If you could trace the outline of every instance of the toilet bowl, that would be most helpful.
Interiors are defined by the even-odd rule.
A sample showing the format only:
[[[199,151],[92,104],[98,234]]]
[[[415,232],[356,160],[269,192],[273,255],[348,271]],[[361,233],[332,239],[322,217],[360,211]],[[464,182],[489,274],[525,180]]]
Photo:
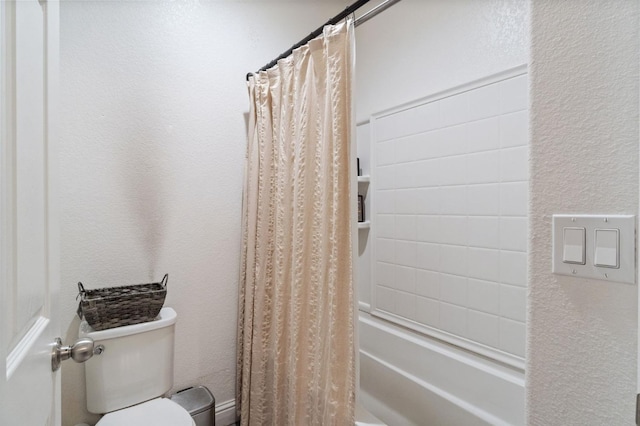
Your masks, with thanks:
[[[172,308],[163,308],[154,321],[99,331],[94,331],[85,320],[80,325],[79,336],[93,338],[95,347],[94,356],[85,363],[85,379],[88,411],[99,414],[105,414],[95,426],[132,426],[137,425],[172,426],[194,426],[195,422],[186,410],[176,403],[162,396],[171,389],[173,382],[174,337],[177,314]]]

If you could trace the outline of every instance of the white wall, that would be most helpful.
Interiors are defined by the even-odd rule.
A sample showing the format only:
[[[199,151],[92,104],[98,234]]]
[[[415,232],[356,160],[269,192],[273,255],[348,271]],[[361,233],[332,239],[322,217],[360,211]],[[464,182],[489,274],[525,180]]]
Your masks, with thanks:
[[[371,114],[517,66],[528,63],[528,0],[403,0],[381,14],[356,29],[357,55],[356,80],[356,113],[358,122],[368,119]]]
[[[529,311],[528,316],[527,389],[528,423],[535,425],[633,425],[636,388],[637,286],[551,275],[551,214],[556,213],[638,213],[638,137],[639,47],[638,2],[627,0],[610,1],[604,0],[582,1],[533,0],[531,8],[531,218]]]
[[[524,0],[505,1],[441,0],[404,0],[356,30],[357,49],[356,95],[359,137],[367,137],[370,125],[362,123],[373,114],[528,62],[528,3]],[[380,418],[407,424],[430,422],[434,424],[497,424],[502,422],[524,424],[524,381],[522,371],[510,369],[500,370],[495,363],[487,365],[450,346],[438,347],[437,342],[389,325],[377,318],[360,313],[361,345],[361,397],[366,407]],[[491,402],[481,396],[477,398],[471,395],[478,389],[492,389],[493,394],[504,396]],[[443,363],[431,371],[416,369],[418,365],[431,364],[424,360],[439,360]],[[370,258],[368,251],[361,248],[360,270],[366,268]],[[458,386],[455,379],[461,370],[474,377]],[[360,244],[369,243],[373,235],[371,230],[364,238],[361,230]],[[395,396],[408,391],[412,395],[411,402]],[[360,289],[362,306],[366,308],[366,290]],[[438,381],[431,373],[454,379]],[[361,286],[371,284],[360,281]]]
[[[166,271],[170,274],[166,304],[178,312],[175,358],[175,389],[197,384],[207,385],[220,403],[234,398],[236,321],[242,177],[246,135],[243,112],[248,110],[244,74],[263,65],[344,7],[344,3],[242,2],[92,2],[61,2],[62,115],[60,164],[62,207],[62,296],[64,340],[71,343],[77,335],[78,321],[75,317],[77,280],[93,287],[159,280]],[[68,361],[62,368],[64,426],[97,419],[85,412],[83,367]]]

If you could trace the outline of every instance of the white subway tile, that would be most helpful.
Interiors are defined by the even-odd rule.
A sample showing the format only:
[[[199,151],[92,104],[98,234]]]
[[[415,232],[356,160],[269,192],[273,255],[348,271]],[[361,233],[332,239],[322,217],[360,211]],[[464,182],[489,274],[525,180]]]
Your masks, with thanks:
[[[375,121],[376,167],[372,170],[374,197],[376,264],[375,275],[377,308],[519,356],[524,354],[525,289],[527,273],[528,158],[529,126],[527,76],[523,75],[409,109]]]
[[[402,126],[401,133],[402,136],[412,135],[418,132],[418,124],[416,118],[416,108],[411,108],[402,111],[398,113],[400,116],[400,125]]]
[[[416,162],[414,171],[415,175],[415,183],[417,187],[432,187],[437,186],[441,183],[439,159],[434,159],[432,160],[425,160]]]
[[[504,148],[528,145],[529,139],[529,132],[528,111],[523,111],[500,116],[500,146]]]
[[[440,213],[441,209],[442,201],[441,189],[436,187],[437,188],[426,188],[418,189],[414,192],[415,196],[415,213],[423,215],[431,215]]]
[[[501,106],[500,111],[502,114],[520,110],[528,109],[529,98],[528,95],[529,91],[527,74],[505,80],[500,83],[500,88]]]
[[[459,336],[466,337],[467,333],[467,309],[454,305],[442,302],[440,304],[440,326],[442,330],[446,331]]]
[[[417,193],[415,189],[402,189],[396,190],[395,199],[395,212],[399,214],[415,214],[417,209]]]
[[[468,94],[467,92],[455,95],[439,100],[440,118],[440,123],[442,127],[446,127],[462,123],[468,121],[469,111],[469,105]]]
[[[506,285],[500,285],[500,314],[504,317],[519,321],[524,322],[526,317],[526,292],[525,288],[516,286]]]
[[[415,150],[420,138],[419,135],[413,135],[390,141],[389,143],[394,144],[395,149],[394,154],[394,163],[401,163],[413,161],[415,160]]]
[[[468,338],[485,345],[497,348],[499,346],[500,336],[499,317],[485,313],[476,311],[470,309],[467,314],[468,316]]]
[[[440,185],[446,186],[447,185],[459,185],[467,183],[467,155],[459,155],[457,156],[447,157],[439,159],[439,173]]]
[[[437,272],[418,269],[416,271],[416,294],[434,299],[438,299],[440,292],[440,274]]]
[[[525,353],[526,330],[524,323],[501,318],[500,323],[500,349],[517,356],[524,357]]]
[[[468,186],[468,209],[469,215],[478,216],[496,216],[499,214],[500,204],[500,189],[499,184],[481,184],[479,185],[472,185]]]
[[[441,272],[455,275],[466,276],[467,274],[468,255],[466,247],[457,246],[441,245],[440,248],[440,264],[439,269]]]
[[[416,249],[417,253],[416,258],[416,267],[419,268],[434,271],[440,271],[441,246],[437,244],[423,243],[417,243]]]
[[[470,247],[486,248],[499,249],[499,219],[496,217],[490,217],[470,216],[468,219],[468,228],[469,236],[468,243]]]
[[[499,151],[495,150],[473,154],[469,154],[467,157],[467,165],[468,169],[467,174],[468,184],[488,183],[492,183],[500,181],[500,155]]]
[[[527,216],[528,212],[529,197],[528,182],[516,182],[514,183],[503,183],[500,187],[501,194],[500,195],[500,214],[503,216]]]
[[[462,306],[466,306],[467,302],[467,278],[459,276],[446,274],[441,274],[440,279],[440,300],[450,303]]]
[[[399,265],[408,266],[412,267],[416,266],[416,244],[418,244],[414,242],[402,241],[395,241],[395,263]]]
[[[467,198],[467,186],[449,186],[440,188],[440,212],[444,215],[466,215],[468,211]]]
[[[500,252],[496,250],[473,248],[469,248],[468,257],[468,271],[469,277],[490,281],[498,281],[499,277],[499,256]]]
[[[379,262],[379,260],[376,264],[376,269],[375,280],[376,284],[391,288],[394,287],[395,271],[396,265],[389,263]]]
[[[396,292],[395,297],[395,309],[394,313],[402,317],[410,319],[416,319],[416,295],[404,292]]]
[[[416,272],[415,268],[400,266],[395,267],[395,275],[394,284],[392,287],[398,290],[415,293],[416,287]]]
[[[394,166],[395,168],[395,187],[400,189],[405,188],[412,188],[416,186],[416,168],[415,163],[402,163]]]
[[[389,312],[395,312],[395,291],[391,289],[377,285],[376,290],[375,299],[377,308]]]
[[[376,174],[375,178],[376,184],[377,189],[381,190],[384,189],[395,189],[395,181],[396,169],[394,165],[379,167],[376,170]]]
[[[466,245],[468,240],[467,217],[465,216],[441,216],[440,221],[440,242],[445,244],[462,245]]]
[[[379,142],[391,139],[397,137],[399,124],[399,119],[397,113],[392,115],[388,116],[377,119],[375,123],[375,140]]]
[[[410,215],[399,215],[395,217],[395,231],[394,238],[402,240],[407,240],[416,241],[416,216]]]
[[[500,114],[500,84],[495,83],[469,91],[469,121],[473,121],[498,115]]]
[[[478,280],[469,278],[468,281],[468,307],[480,311],[492,314],[500,314],[500,285],[494,282]]]
[[[395,216],[388,214],[378,214],[376,218],[375,224],[376,232],[376,236],[380,238],[395,238]]]
[[[522,146],[517,148],[503,149],[501,152],[500,165],[501,177],[503,182],[508,182],[528,180],[529,178],[529,146]]]
[[[500,248],[504,250],[519,251],[527,251],[528,232],[527,217],[522,218],[518,217],[516,218],[500,218]]]
[[[440,241],[440,216],[434,215],[422,215],[420,216],[416,216],[416,240],[418,241],[436,243]]]
[[[467,152],[471,153],[476,152],[499,149],[500,145],[500,117],[494,117],[473,122],[467,124]]]
[[[466,125],[456,125],[456,126],[444,128],[434,132],[434,136],[437,140],[438,152],[438,157],[444,157],[464,154],[467,150],[467,130]]]
[[[439,128],[440,124],[439,101],[434,101],[414,108],[415,114],[416,126],[413,128],[418,132],[423,132]]]
[[[527,286],[527,254],[524,252],[518,252],[502,251],[500,254],[500,282],[503,283],[521,286]]]
[[[376,163],[377,166],[381,166],[390,165],[395,163],[395,151],[396,141],[385,141],[377,144],[376,151],[377,162]]]
[[[376,260],[391,263],[395,263],[395,241],[391,239],[377,238],[376,241]]]
[[[395,199],[396,197],[395,190],[377,190],[375,196],[375,209],[378,213],[391,214],[395,213]]]
[[[396,139],[411,135],[413,132],[413,119],[412,121],[413,113],[413,109],[409,109],[396,113],[398,122],[396,129]]]
[[[423,324],[431,327],[438,328],[439,326],[439,302],[431,299],[420,297],[416,297],[416,321]]]
[[[411,158],[405,161],[437,158],[439,155],[439,140],[437,135],[437,131],[429,131],[431,132],[423,133],[413,136]]]

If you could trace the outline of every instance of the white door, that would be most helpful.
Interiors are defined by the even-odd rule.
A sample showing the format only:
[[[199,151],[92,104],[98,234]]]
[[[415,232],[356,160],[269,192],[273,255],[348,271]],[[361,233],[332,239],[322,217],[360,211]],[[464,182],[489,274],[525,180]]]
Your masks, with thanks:
[[[21,0],[1,0],[0,5],[0,71],[2,92],[0,99],[0,406],[0,426],[23,426],[60,425],[60,372],[52,372],[51,355],[54,339],[60,335],[59,304],[58,224],[54,201],[58,198],[54,188],[57,155],[54,142],[57,136],[54,127],[57,121],[55,110],[59,48],[58,39],[59,4],[55,1]]]

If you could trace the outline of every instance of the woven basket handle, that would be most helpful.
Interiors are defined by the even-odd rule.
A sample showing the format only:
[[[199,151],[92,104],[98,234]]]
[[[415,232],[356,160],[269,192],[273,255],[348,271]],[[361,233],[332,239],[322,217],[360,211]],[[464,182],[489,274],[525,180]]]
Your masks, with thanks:
[[[80,282],[78,282],[78,288],[79,292],[76,298],[77,301],[79,297],[82,299],[82,297],[85,293],[84,285]],[[77,311],[77,314],[80,319],[83,319],[82,300],[80,300]]]
[[[168,279],[168,272],[167,275],[166,273],[160,283],[165,289],[167,287]]]

